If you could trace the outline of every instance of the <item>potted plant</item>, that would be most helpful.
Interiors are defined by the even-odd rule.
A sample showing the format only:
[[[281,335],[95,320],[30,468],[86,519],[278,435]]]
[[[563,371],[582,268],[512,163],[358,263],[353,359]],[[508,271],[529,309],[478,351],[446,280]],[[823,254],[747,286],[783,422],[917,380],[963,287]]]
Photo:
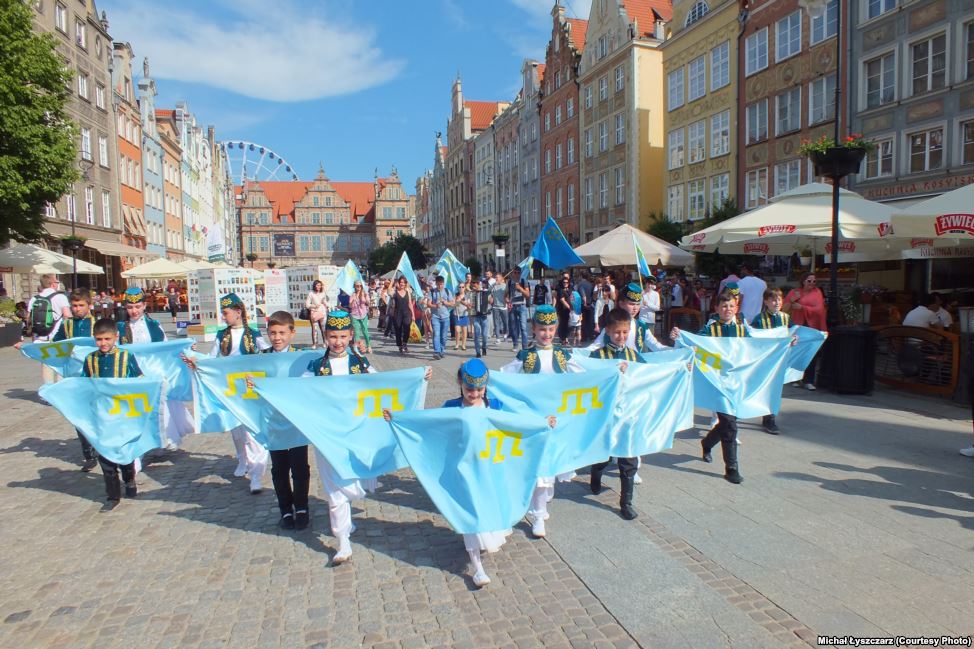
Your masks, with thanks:
[[[10,346],[20,341],[22,337],[23,323],[16,313],[16,306],[14,300],[7,298],[2,298],[0,301],[0,347]]]
[[[875,143],[864,138],[862,134],[850,134],[838,144],[831,136],[823,135],[817,140],[804,140],[799,149],[800,153],[809,157],[813,161],[815,175],[834,179],[840,179],[852,173],[859,173],[862,161],[867,153],[875,149]]]
[[[270,261],[266,264],[268,268],[272,269],[276,267],[276,262]]]
[[[811,249],[806,247],[799,250],[798,255],[801,266],[810,266],[812,262],[813,255]]]
[[[258,259],[258,255],[255,253],[249,253],[245,256],[247,260],[253,263],[254,262]]]
[[[506,243],[509,239],[509,235],[502,233],[497,233],[492,235],[492,239],[494,243],[495,247],[502,248]]]
[[[61,238],[61,243],[64,249],[72,251],[76,251],[81,250],[84,246],[87,238],[71,235],[69,235]]]

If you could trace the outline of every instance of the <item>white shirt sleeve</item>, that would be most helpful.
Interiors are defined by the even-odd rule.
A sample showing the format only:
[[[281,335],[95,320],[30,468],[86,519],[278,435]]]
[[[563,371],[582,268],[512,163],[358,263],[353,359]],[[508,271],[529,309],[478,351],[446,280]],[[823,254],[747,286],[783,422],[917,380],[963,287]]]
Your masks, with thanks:
[[[256,338],[256,345],[257,349],[261,351],[266,350],[271,348],[270,344],[263,336],[259,336],[261,337]]]
[[[660,343],[650,329],[647,329],[645,335],[644,344],[653,351],[663,351],[671,348]]]
[[[499,371],[509,373],[522,373],[523,363],[516,358],[508,363],[502,366]]]

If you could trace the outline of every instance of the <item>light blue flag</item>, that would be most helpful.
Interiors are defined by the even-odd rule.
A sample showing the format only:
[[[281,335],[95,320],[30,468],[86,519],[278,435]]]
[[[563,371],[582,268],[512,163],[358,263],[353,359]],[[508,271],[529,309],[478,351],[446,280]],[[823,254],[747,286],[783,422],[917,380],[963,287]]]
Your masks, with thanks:
[[[353,295],[355,282],[362,282],[364,286],[364,281],[359,270],[354,262],[350,259],[339,273],[335,281],[335,286],[349,295]]]
[[[543,376],[496,372],[491,373],[488,391],[489,395],[499,399],[507,410],[543,416],[554,415],[557,419],[557,425],[553,430],[541,471],[544,476],[556,476],[607,459],[612,455],[609,432],[611,427],[621,375],[616,366],[603,363],[595,369],[580,373],[553,374]]]
[[[406,278],[414,293],[414,299],[418,299],[422,294],[422,289],[406,252],[403,252],[396,270],[400,274]]]
[[[521,268],[522,273],[522,277],[526,278],[530,278],[533,268],[534,257],[528,256],[518,264],[518,267]]]
[[[514,526],[527,511],[537,477],[549,470],[542,465],[548,441],[552,436],[546,421],[541,416],[481,408],[442,408],[413,412],[395,413],[390,426],[410,466],[436,506],[456,532],[467,534],[500,531]]]
[[[797,337],[797,343],[790,348],[788,366],[785,375],[784,382],[789,383],[802,380],[806,369],[812,361],[815,355],[824,343],[828,334],[818,330],[804,326],[796,326],[791,328],[791,333]]]
[[[776,413],[780,410],[781,395],[785,374],[788,367],[791,339],[782,337],[768,338],[727,338],[696,335],[681,330],[678,345],[695,348],[694,399],[696,406],[746,419]]]
[[[638,270],[643,277],[649,277],[652,273],[645,255],[635,236],[635,233],[632,234],[632,239],[635,251],[636,264]]]
[[[444,277],[446,288],[455,293],[458,287],[465,279],[467,273],[470,273],[470,269],[461,263],[449,249],[446,249],[441,256],[436,265],[440,276]]]
[[[248,376],[258,382],[263,377],[284,378],[302,376],[312,360],[321,355],[319,351],[308,350],[298,352],[254,354],[237,356],[198,359],[195,377],[202,389],[199,393],[202,404],[196,408],[201,412],[199,426],[205,432],[216,432],[230,429],[238,425],[244,425],[258,442],[270,450],[281,450],[309,444],[307,440],[290,422],[245,383]]]
[[[530,252],[531,256],[549,268],[560,269],[578,265],[584,265],[584,261],[576,254],[553,218],[549,216]]]
[[[405,370],[359,375],[300,378],[271,378],[254,380],[257,392],[306,437],[328,461],[339,476],[346,480],[377,477],[407,466],[406,460],[382,415],[382,409],[387,408],[397,416],[403,411],[417,410],[423,407],[427,385],[424,366]]]
[[[136,343],[125,345],[118,345],[120,349],[129,351],[134,357],[145,377],[162,379],[166,381],[166,399],[173,401],[193,401],[192,373],[182,360],[180,354],[188,353],[195,340],[191,338],[148,343]],[[79,345],[73,351],[74,358],[83,363],[88,354],[98,349],[94,347],[83,347]]]
[[[161,447],[162,413],[163,381],[153,378],[97,378],[70,377],[56,383],[43,386],[39,391],[40,396],[49,402],[74,426],[79,429],[102,457],[119,464],[128,464],[152,449]]]
[[[63,377],[80,376],[82,371],[83,355],[80,360],[72,353],[76,348],[85,348],[92,352],[95,348],[95,342],[93,337],[76,337],[56,342],[40,342],[24,344],[21,348],[22,355],[37,361],[51,368]]]

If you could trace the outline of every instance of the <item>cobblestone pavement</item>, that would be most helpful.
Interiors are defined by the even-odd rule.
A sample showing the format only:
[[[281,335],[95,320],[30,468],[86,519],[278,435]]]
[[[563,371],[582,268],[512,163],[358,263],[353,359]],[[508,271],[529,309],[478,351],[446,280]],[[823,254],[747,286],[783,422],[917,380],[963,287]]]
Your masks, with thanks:
[[[974,465],[955,451],[970,442],[970,424],[955,406],[883,392],[856,398],[788,391],[781,421],[786,433],[776,439],[744,426],[742,451],[745,485],[736,488],[719,479],[719,467],[697,463],[698,432],[684,431],[669,452],[646,459],[635,498],[641,516],[630,524],[618,518],[616,490],[592,497],[583,476],[557,489],[547,540],[532,540],[522,523],[501,551],[484,559],[493,582],[481,591],[472,586],[461,538],[450,530],[409,470],[383,478],[384,488],[355,508],[354,560],[338,568],[327,566],[335,546],[319,484],[312,484],[312,527],[303,531],[282,532],[268,474],[263,494],[251,496],[243,479],[233,478],[232,444],[227,435],[191,436],[180,451],[154,451],[139,478],[141,495],[110,513],[99,513],[104,493],[101,475],[78,472],[80,451],[71,426],[36,399],[39,368],[10,349],[0,350],[0,464],[5,488],[0,493],[0,647],[377,647],[775,647],[815,645],[815,635],[968,635],[974,628],[974,580],[971,568]],[[434,364],[428,406],[454,396],[458,354]],[[383,371],[430,361],[422,347],[405,360],[380,341],[372,360]],[[489,350],[492,368],[511,358],[507,346]]]

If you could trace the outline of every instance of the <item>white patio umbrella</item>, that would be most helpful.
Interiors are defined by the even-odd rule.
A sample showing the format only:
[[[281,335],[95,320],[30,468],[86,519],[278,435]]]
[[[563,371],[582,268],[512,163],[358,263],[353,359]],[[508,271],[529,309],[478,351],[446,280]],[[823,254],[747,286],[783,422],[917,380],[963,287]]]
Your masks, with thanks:
[[[72,257],[31,244],[21,243],[13,243],[9,247],[0,249],[0,267],[9,268],[11,273],[57,274],[72,273]],[[77,259],[77,274],[104,274],[102,267]]]
[[[217,267],[208,261],[191,259],[188,259],[178,263],[178,265],[182,266],[188,270],[193,271],[193,270],[210,269]]]
[[[824,183],[811,183],[774,197],[769,204],[682,238],[679,247],[696,252],[720,252],[730,254],[786,255],[807,249],[817,254],[830,254],[832,194],[832,186]],[[878,258],[884,255],[897,255],[909,245],[909,241],[893,236],[892,219],[900,210],[886,204],[870,201],[851,191],[840,188],[839,237],[839,254],[868,254]]]
[[[189,270],[181,265],[161,257],[149,262],[134,267],[122,273],[122,277],[128,279],[156,279],[185,278]]]
[[[895,236],[928,241],[934,246],[974,245],[974,184],[962,187],[918,203],[904,209],[893,217],[892,227]]]
[[[613,266],[631,266],[636,264],[636,255],[633,243],[633,235],[637,240],[650,265],[675,266],[681,267],[693,264],[694,260],[693,255],[682,250],[678,247],[626,224],[623,224],[609,232],[575,248],[575,253],[590,265]]]

